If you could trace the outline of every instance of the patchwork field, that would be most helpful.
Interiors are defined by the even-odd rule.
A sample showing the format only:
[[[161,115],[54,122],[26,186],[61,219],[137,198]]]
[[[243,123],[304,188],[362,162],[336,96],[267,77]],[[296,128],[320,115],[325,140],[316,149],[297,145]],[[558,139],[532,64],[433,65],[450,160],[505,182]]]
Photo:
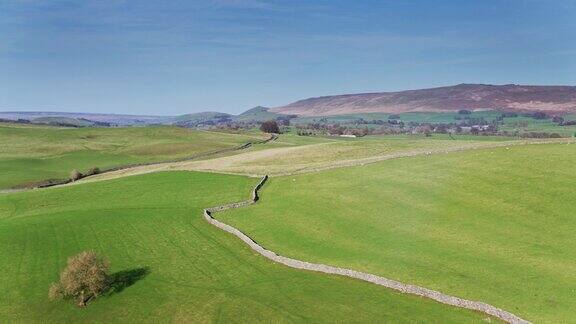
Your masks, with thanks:
[[[489,148],[444,154],[401,158],[368,165],[293,176],[272,178],[261,192],[261,199],[257,205],[217,214],[217,218],[242,230],[268,249],[293,258],[355,269],[422,286],[465,298],[483,301],[512,312],[534,322],[559,323],[573,322],[576,305],[576,242],[573,238],[576,230],[575,182],[576,144],[547,144]]]
[[[572,141],[571,139],[549,140],[514,141],[506,137],[472,136],[458,136],[451,138],[447,136],[435,136],[431,138],[420,136],[369,136],[361,138],[315,137],[298,136],[290,134],[282,134],[276,141],[248,149],[233,155],[196,161],[188,161],[155,165],[139,167],[100,175],[86,180],[93,181],[109,179],[123,176],[170,170],[192,170],[247,175],[262,175],[266,174],[275,176],[289,174],[314,172],[322,170],[360,165],[406,156],[413,156],[490,147],[496,147],[514,145],[522,145],[528,142],[555,142]]]
[[[458,112],[412,112],[396,114],[393,119],[407,123],[413,122],[420,123],[430,123],[435,124],[442,123],[446,124],[457,123],[468,120],[483,120],[489,123],[497,121],[500,131],[516,132],[520,133],[541,132],[556,133],[564,137],[574,137],[576,134],[576,125],[565,125],[561,126],[554,122],[551,117],[544,119],[536,119],[520,115],[513,117],[505,117],[500,120],[503,112],[492,110],[476,111],[466,115],[459,114]],[[361,120],[371,123],[377,120],[383,121],[387,121],[391,115],[387,113],[360,113],[356,114],[351,114],[321,117],[300,117],[293,120],[293,124],[304,124],[322,122],[326,122],[346,124],[353,124]],[[576,117],[574,114],[565,114],[561,116],[567,121],[572,120]],[[378,124],[368,124],[368,127],[376,127]]]
[[[0,190],[32,182],[55,178],[66,178],[73,169],[84,171],[94,167],[105,168],[133,163],[159,161],[192,155],[197,153],[233,147],[254,140],[266,138],[264,134],[235,134],[190,130],[173,127],[91,128],[65,128],[37,126],[22,126],[0,123],[0,169],[2,173],[0,180]]]
[[[431,138],[404,136],[369,136],[369,137],[335,141],[315,144],[247,152],[241,154],[202,161],[190,161],[176,164],[170,167],[179,169],[254,175],[268,174],[274,176],[291,174],[315,172],[329,169],[363,165],[400,157],[425,155],[483,148],[522,145],[529,141],[512,141],[505,138],[481,138],[470,139],[465,137],[455,140],[444,137]],[[552,140],[543,140],[539,142],[554,141]]]
[[[330,122],[349,123],[362,119],[368,121],[380,120],[387,121],[391,115],[395,115],[397,119],[406,123],[410,122],[429,123],[453,123],[459,121],[463,116],[457,112],[408,112],[406,113],[395,114],[385,113],[362,113],[338,115],[321,117],[300,117],[295,119],[293,123],[312,123],[317,122],[323,119]],[[492,121],[502,114],[500,112],[492,110],[488,110],[486,111],[475,111],[470,113],[467,117],[478,119],[482,118],[488,121]]]
[[[254,206],[215,214],[216,218],[241,229],[265,247],[288,257],[363,271],[472,300],[485,302],[535,322],[569,322],[573,319],[576,245],[571,238],[576,228],[576,208],[567,202],[575,200],[573,165],[576,161],[576,142],[572,139],[524,140],[483,136],[369,136],[361,138],[311,137],[282,134],[277,140],[230,154],[189,161],[150,165],[97,175],[68,186],[0,195],[0,259],[0,285],[6,290],[0,297],[0,318],[21,322],[105,321],[238,322],[254,321],[277,322],[476,322],[493,318],[348,278],[296,270],[273,263],[250,250],[236,238],[204,222],[201,208],[247,199],[257,179],[239,175],[273,175],[261,192],[261,200]],[[232,147],[269,137],[259,133],[231,134],[166,127],[100,129],[78,129],[32,126],[0,126],[1,189],[26,182],[67,176],[70,170],[164,160]],[[86,249],[94,249],[111,259],[113,276],[124,279],[114,290],[81,310],[71,303],[48,302],[47,290],[69,256]]]
[[[206,223],[201,217],[201,208],[246,199],[257,180],[245,177],[187,172],[164,172],[75,186],[0,195],[0,285],[3,289],[0,299],[0,319],[4,322],[182,322],[450,322],[481,322],[487,316],[442,305],[425,299],[397,293],[361,281],[294,270],[267,261],[244,246],[235,238]],[[87,308],[81,309],[71,303],[47,301],[48,284],[56,279],[68,256],[87,249],[93,249],[109,258],[116,276],[124,279],[113,292],[94,300]],[[275,179],[270,189],[278,187]]]
[[[537,120],[526,117],[517,117],[513,118],[504,118],[504,124],[500,130],[512,132],[540,132],[557,133],[564,137],[576,137],[576,125],[572,125],[560,126],[550,120],[551,119]],[[572,115],[564,116],[565,120],[570,120],[574,118]]]

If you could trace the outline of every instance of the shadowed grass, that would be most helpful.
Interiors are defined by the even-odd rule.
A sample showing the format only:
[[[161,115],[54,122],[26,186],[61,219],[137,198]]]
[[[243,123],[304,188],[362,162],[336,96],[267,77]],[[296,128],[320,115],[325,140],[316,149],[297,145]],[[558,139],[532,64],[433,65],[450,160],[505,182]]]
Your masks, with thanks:
[[[134,269],[125,270],[114,273],[110,275],[110,285],[106,293],[109,294],[113,294],[122,292],[125,289],[133,285],[140,280],[144,279],[150,272],[150,267],[139,267]]]

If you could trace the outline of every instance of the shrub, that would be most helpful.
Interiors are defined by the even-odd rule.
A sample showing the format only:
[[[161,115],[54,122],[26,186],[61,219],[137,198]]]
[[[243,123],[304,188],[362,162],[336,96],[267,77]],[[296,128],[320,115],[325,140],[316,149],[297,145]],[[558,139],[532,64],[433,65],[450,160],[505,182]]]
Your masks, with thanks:
[[[551,117],[546,114],[547,113],[541,112],[531,112],[522,114],[524,117],[529,117],[531,118],[540,120],[541,119],[547,119]]]
[[[88,176],[93,175],[99,174],[101,172],[99,168],[98,167],[94,167],[90,169],[89,170],[86,175]]]
[[[78,306],[86,306],[87,302],[93,298],[95,298],[107,290],[110,284],[109,267],[109,262],[104,258],[99,256],[93,251],[84,251],[77,255],[69,258],[65,269],[61,272],[59,281],[51,284],[49,291],[49,297],[51,300],[62,299],[73,299],[77,302]]]
[[[513,118],[518,117],[518,114],[514,112],[503,112],[501,115],[502,118]]]
[[[276,121],[270,120],[271,121],[266,121],[261,124],[260,129],[262,131],[268,133],[274,133],[279,134],[280,132],[278,125]]]
[[[458,114],[463,115],[470,115],[472,112],[470,110],[462,109],[458,111]]]
[[[72,170],[70,174],[70,179],[71,181],[75,181],[79,180],[83,177],[82,173],[81,173],[77,170]]]

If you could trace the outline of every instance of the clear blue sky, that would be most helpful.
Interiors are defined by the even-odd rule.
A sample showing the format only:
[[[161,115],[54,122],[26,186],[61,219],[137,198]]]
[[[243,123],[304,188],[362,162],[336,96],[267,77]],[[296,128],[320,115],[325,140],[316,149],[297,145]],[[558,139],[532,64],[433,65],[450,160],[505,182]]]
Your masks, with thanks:
[[[184,1],[180,0],[0,0],[0,110],[47,110],[169,115],[211,110],[237,113],[256,105],[277,106],[308,97],[333,94],[398,90],[464,83],[576,84],[576,0],[383,0],[379,1],[221,0]]]

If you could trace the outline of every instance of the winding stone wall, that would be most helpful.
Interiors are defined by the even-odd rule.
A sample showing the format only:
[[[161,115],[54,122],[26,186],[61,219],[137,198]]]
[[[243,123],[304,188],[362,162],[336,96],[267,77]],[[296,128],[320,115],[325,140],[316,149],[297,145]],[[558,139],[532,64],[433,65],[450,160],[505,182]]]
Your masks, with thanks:
[[[372,274],[358,271],[321,264],[306,262],[282,256],[264,248],[238,229],[213,218],[212,213],[228,209],[244,207],[255,203],[259,199],[258,192],[268,178],[268,176],[264,176],[253,190],[251,200],[204,209],[203,213],[206,220],[211,224],[223,230],[236,236],[249,246],[249,247],[263,256],[273,261],[293,268],[345,276],[369,282],[402,292],[429,298],[441,303],[462,308],[478,311],[488,314],[510,323],[531,323],[509,312],[482,302],[468,300],[453,296],[447,295],[437,291],[414,285],[407,284],[397,281]]]

